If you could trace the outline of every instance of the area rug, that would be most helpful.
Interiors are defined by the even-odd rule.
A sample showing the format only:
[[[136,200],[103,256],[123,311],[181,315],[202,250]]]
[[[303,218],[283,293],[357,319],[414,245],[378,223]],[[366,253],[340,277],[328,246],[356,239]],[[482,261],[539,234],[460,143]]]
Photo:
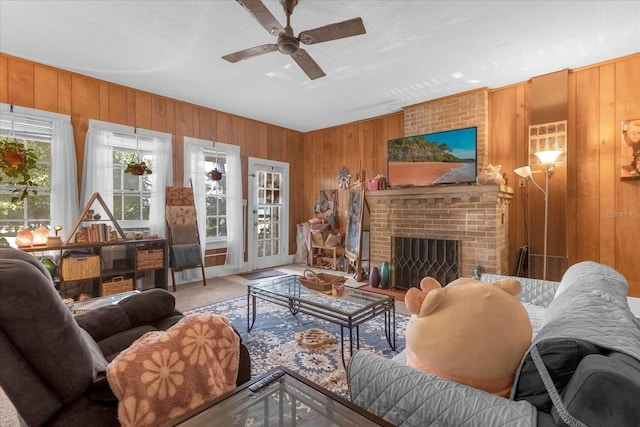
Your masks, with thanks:
[[[247,273],[237,275],[243,278],[249,280],[254,280],[266,278],[280,276],[288,274],[278,270],[268,269],[270,270],[264,270]]]
[[[340,349],[340,326],[300,313],[293,317],[288,309],[268,302],[257,300],[257,317],[251,332],[247,333],[247,297],[241,297],[191,310],[186,313],[213,313],[227,316],[240,334],[251,355],[253,377],[261,375],[277,365],[284,366],[343,397],[348,398],[348,385]],[[390,358],[398,354],[405,346],[405,331],[409,316],[396,313],[396,350],[391,350],[384,333],[384,315],[379,316],[360,325],[360,349],[365,349]],[[315,349],[302,348],[296,341],[296,335],[312,328],[319,328],[333,336],[334,343]],[[345,354],[347,365],[349,360],[348,337],[348,330],[345,330]]]

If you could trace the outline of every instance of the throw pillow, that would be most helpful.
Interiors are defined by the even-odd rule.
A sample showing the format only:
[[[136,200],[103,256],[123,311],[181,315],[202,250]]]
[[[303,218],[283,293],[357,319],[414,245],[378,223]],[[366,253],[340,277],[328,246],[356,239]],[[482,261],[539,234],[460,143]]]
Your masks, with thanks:
[[[226,317],[209,314],[195,314],[186,316],[166,331],[156,331],[145,334],[117,356],[107,367],[107,378],[112,389],[119,401],[118,416],[122,426],[141,426],[160,425],[189,411],[216,397],[234,389],[238,371],[240,340]]]

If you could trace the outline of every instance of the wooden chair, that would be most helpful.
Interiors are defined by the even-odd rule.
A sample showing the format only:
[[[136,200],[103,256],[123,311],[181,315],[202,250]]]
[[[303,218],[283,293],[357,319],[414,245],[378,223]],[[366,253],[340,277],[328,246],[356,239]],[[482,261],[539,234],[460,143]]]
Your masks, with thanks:
[[[169,244],[169,255],[173,288],[175,292],[175,272],[193,268],[201,268],[203,284],[206,287],[206,280],[197,222],[197,218],[192,188],[183,187],[166,187],[166,225]]]

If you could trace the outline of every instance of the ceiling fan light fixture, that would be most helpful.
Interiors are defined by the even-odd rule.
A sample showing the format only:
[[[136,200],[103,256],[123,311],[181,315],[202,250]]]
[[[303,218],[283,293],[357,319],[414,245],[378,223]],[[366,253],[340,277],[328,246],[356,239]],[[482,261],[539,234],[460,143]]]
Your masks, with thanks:
[[[299,41],[294,37],[289,36],[285,34],[282,34],[277,41],[278,51],[284,54],[290,55],[298,51],[299,47]]]

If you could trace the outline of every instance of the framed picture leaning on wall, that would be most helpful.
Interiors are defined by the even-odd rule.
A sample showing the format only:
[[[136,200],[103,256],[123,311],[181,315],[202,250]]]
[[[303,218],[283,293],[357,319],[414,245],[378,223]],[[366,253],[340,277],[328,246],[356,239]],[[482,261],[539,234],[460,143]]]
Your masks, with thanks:
[[[621,125],[621,179],[640,179],[640,118],[623,121]]]

